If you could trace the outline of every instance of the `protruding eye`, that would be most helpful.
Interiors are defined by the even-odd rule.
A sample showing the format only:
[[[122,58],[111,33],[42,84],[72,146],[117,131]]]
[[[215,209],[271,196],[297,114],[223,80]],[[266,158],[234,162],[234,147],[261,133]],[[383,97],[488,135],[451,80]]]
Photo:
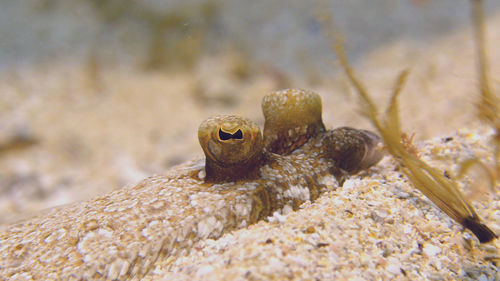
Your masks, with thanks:
[[[241,129],[239,129],[233,134],[225,132],[221,129],[219,129],[219,139],[224,141],[232,139],[236,139],[240,140],[243,139],[243,133],[242,133]]]
[[[263,143],[261,131],[257,125],[249,120],[239,117],[227,115],[222,115],[207,120],[202,123],[199,128],[198,133],[199,140],[206,157],[206,180],[214,182],[218,181],[237,180],[250,177],[250,175],[254,175],[255,169],[258,168],[263,152]]]
[[[263,98],[262,109],[265,117],[264,134],[264,144],[267,150],[279,154],[285,155],[290,153],[300,147],[312,137],[325,130],[322,120],[322,110],[321,99],[319,95],[310,91],[295,89],[287,89],[271,93]]]

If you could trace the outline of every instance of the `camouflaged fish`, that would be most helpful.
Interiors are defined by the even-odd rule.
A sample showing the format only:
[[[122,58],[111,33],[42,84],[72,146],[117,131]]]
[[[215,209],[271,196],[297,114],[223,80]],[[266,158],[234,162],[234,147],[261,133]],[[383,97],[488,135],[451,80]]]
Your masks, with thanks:
[[[327,184],[340,182],[347,176],[377,163],[382,156],[380,140],[373,132],[345,127],[326,131],[321,116],[321,100],[318,94],[308,91],[290,89],[272,93],[264,98],[262,106],[265,117],[264,135],[258,126],[248,119],[226,115],[210,118],[200,125],[198,133],[200,143],[205,155],[205,160],[194,160],[171,170],[166,174],[151,177],[132,187],[120,189],[92,200],[52,209],[32,218],[0,228],[0,279],[21,280],[138,280],[147,273],[158,259],[173,259],[188,252],[195,242],[209,238],[215,239],[232,230],[245,227],[271,215],[295,210],[304,202],[314,200],[327,190]]]

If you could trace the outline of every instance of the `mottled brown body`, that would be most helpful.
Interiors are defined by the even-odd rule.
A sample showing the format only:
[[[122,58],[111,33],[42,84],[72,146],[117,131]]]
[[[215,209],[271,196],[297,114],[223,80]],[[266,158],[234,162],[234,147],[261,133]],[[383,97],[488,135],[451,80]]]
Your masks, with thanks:
[[[158,259],[173,259],[189,251],[196,241],[209,238],[216,239],[231,230],[248,226],[277,212],[284,213],[297,209],[303,202],[315,199],[329,187],[337,186],[335,176],[347,174],[376,163],[381,157],[378,138],[373,133],[347,128],[330,131],[321,130],[310,136],[304,136],[303,131],[290,128],[285,125],[287,132],[292,129],[282,155],[268,151],[270,146],[251,145],[250,153],[241,157],[237,154],[230,157],[230,170],[239,165],[240,174],[235,177],[221,174],[227,172],[223,166],[228,163],[224,153],[219,155],[216,147],[214,159],[222,159],[223,165],[212,171],[211,178],[207,178],[210,161],[195,160],[173,169],[165,175],[154,176],[144,180],[134,187],[124,188],[93,200],[53,209],[38,216],[0,229],[0,277],[13,280],[49,279],[60,280],[137,280],[151,269]],[[223,117],[229,123],[223,126],[200,127],[200,142],[206,153],[206,140],[214,140],[205,133],[222,130],[218,137],[224,140],[235,139],[229,145],[248,139],[254,144],[253,124],[238,127],[233,124],[247,124],[231,117]],[[292,103],[283,103],[287,110],[304,104],[303,91],[293,90],[296,97]],[[315,124],[323,126],[319,115],[320,120],[303,118],[307,122],[299,125],[300,129]],[[271,94],[275,100],[288,99],[289,94],[279,92]],[[290,152],[294,139],[305,139],[304,143]],[[244,164],[249,158],[252,163],[248,171],[255,176],[247,177]],[[260,153],[258,162],[253,162],[254,156],[253,148]],[[279,136],[283,131],[275,129],[274,134]],[[227,142],[221,142],[222,148],[226,147]],[[247,144],[243,142],[242,148],[246,150]],[[311,94],[306,93],[306,102]]]

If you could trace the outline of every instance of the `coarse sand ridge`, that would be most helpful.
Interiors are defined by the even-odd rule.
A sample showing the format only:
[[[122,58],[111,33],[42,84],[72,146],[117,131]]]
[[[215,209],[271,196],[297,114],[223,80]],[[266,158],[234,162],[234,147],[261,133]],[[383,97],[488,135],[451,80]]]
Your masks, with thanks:
[[[444,214],[419,192],[410,186],[391,158],[387,157],[376,166],[346,181],[342,188],[334,188],[313,203],[306,203],[299,211],[288,214],[278,214],[250,227],[227,234],[217,240],[207,240],[196,244],[187,256],[174,260],[159,261],[145,280],[370,280],[499,280],[500,271],[490,260],[498,258],[497,249],[498,242],[482,245],[468,232]],[[459,132],[419,144],[423,159],[450,174],[456,174],[459,163],[472,155],[491,160],[492,150],[487,146],[491,135],[487,130],[480,131],[460,130]],[[500,207],[498,194],[487,193],[488,187],[481,189],[476,186],[482,182],[474,181],[474,189],[469,186],[471,177],[459,182],[468,186],[464,191],[469,197],[477,198],[474,205],[485,221],[498,233],[499,229]],[[487,180],[481,183],[487,185]]]

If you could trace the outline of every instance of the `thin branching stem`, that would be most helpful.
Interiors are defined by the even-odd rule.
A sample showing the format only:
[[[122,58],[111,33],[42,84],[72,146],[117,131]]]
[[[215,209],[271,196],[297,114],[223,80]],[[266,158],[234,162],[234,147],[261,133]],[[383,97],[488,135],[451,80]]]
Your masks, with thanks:
[[[495,131],[494,146],[495,144],[494,152],[495,170],[496,178],[500,178],[500,131],[499,100],[492,90],[489,77],[488,59],[486,49],[485,30],[483,6],[483,0],[471,0],[472,14],[477,57],[477,65],[480,93],[480,100],[477,105],[479,118],[486,121]]]
[[[402,71],[397,78],[391,99],[382,122],[378,115],[378,109],[365,87],[356,76],[348,61],[344,51],[341,37],[339,32],[333,32],[334,46],[333,46],[339,60],[340,64],[349,80],[358,93],[361,100],[362,112],[372,123],[377,129],[383,140],[388,151],[398,162],[404,173],[412,183],[414,187],[418,189],[444,212],[456,221],[469,229],[479,238],[480,242],[488,242],[497,237],[495,233],[482,223],[479,217],[471,205],[457,188],[456,182],[445,177],[442,172],[430,166],[416,156],[408,152],[401,141],[402,132],[399,114],[399,108],[398,99],[408,75],[408,70]],[[330,18],[330,26],[334,25]]]

